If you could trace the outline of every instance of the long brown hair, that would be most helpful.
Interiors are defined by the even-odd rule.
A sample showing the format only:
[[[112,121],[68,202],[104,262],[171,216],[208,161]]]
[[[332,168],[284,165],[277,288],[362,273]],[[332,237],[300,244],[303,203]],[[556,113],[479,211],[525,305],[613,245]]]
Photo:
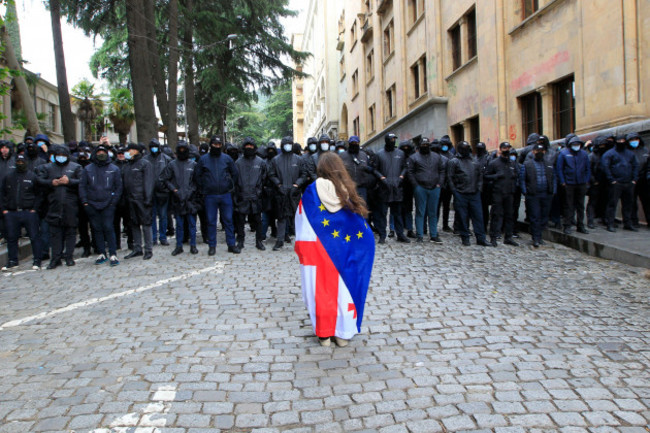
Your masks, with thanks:
[[[368,210],[365,202],[358,194],[356,190],[356,185],[347,171],[341,159],[337,154],[330,152],[320,154],[317,169],[317,176],[330,180],[334,184],[336,193],[343,207],[366,218],[368,214]]]

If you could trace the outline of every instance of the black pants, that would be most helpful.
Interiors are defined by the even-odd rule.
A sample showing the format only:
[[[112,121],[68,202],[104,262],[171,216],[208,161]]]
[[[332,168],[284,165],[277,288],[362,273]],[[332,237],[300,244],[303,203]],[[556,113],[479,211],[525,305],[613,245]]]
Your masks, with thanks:
[[[640,201],[644,214],[646,222],[650,227],[650,186],[647,181],[639,179],[636,184],[634,190],[634,198],[632,202],[633,207],[632,210],[632,224],[636,226],[639,224],[639,220],[638,201]]]
[[[437,214],[439,221],[442,221],[443,228],[449,228],[449,222],[450,206],[451,202],[452,194],[451,190],[447,188],[441,188],[440,199]],[[443,217],[444,218],[440,219],[440,210],[442,208]]]
[[[111,206],[100,210],[96,209],[92,205],[88,205],[83,207],[90,220],[95,239],[95,246],[99,253],[100,254],[105,254],[108,247],[109,256],[116,256],[116,238],[113,225],[114,219],[115,208]]]
[[[481,192],[482,212],[483,217],[484,221],[484,231],[487,232],[489,223],[489,215],[490,215],[489,211],[491,202],[489,192],[486,192],[487,189],[484,185],[484,191]]]
[[[30,239],[34,264],[40,264],[41,260],[41,244],[39,236],[39,218],[37,213],[29,210],[22,210],[20,211],[11,211],[4,215],[6,226],[6,234],[8,254],[8,263],[18,263],[18,241],[23,227],[25,228]]]
[[[84,250],[89,250],[93,244],[91,241],[91,234],[94,240],[94,235],[91,231],[90,221],[87,214],[83,210],[79,212],[78,219],[78,229],[81,246]],[[84,206],[80,205],[80,210]],[[98,254],[98,249],[94,251]]]
[[[634,198],[634,184],[630,183],[618,183],[614,184],[610,184],[608,193],[609,197],[607,212],[607,226],[613,226],[617,207],[619,199],[622,203],[622,211],[624,226],[629,228],[632,224],[632,209],[633,207],[632,202]]]
[[[396,232],[398,238],[404,238],[404,228],[402,214],[402,202],[393,202],[389,203],[385,202],[380,202],[381,207],[375,218],[376,226],[381,239],[386,239],[387,218],[389,208],[390,212],[394,219],[395,232]]]
[[[116,247],[118,250],[121,249],[122,229],[122,224],[127,234],[127,245],[129,249],[132,249],[133,243],[133,237],[131,227],[130,218],[130,214],[128,206],[118,206],[116,209],[113,223],[114,231],[116,239]]]
[[[585,199],[587,188],[587,184],[571,185],[567,184],[564,188],[564,212],[563,219],[564,227],[570,227],[573,223],[574,214],[575,216],[576,226],[580,228],[584,227]]]
[[[208,224],[206,212],[204,208],[203,208],[198,212],[198,216],[200,224],[200,230],[202,239],[204,243],[208,243]]]
[[[54,262],[59,261],[63,258],[68,259],[73,259],[74,250],[76,241],[76,227],[60,226],[50,224],[49,227],[50,241],[52,252],[51,260]]]
[[[513,233],[513,194],[511,193],[504,194],[500,193],[493,193],[492,198],[490,230],[490,234],[491,238],[495,238],[500,235],[503,227],[506,239],[511,238]]]
[[[519,211],[521,203],[522,192],[520,188],[516,186],[513,196],[513,233],[518,233],[517,223],[519,219]]]
[[[245,213],[234,212],[233,216],[234,220],[236,235],[236,239],[238,243],[242,242],[243,243],[245,239],[245,235],[246,219],[248,215],[248,220],[251,225],[255,227],[255,234],[256,241],[263,241],[263,236],[261,220],[261,213],[257,213],[243,214]]]
[[[546,227],[549,217],[552,196],[545,192],[543,193],[539,193],[534,195],[530,194],[526,196],[526,205],[530,222],[530,231],[533,241],[541,242],[542,238],[542,232]]]
[[[564,194],[564,190],[561,186],[557,186],[557,193],[553,196],[551,204],[550,219],[555,225],[561,223],[562,216],[563,212]]]
[[[601,202],[604,200],[604,197],[601,191],[602,191],[601,184],[597,185],[591,185],[588,189],[587,195],[589,196],[586,209],[587,221],[588,225],[594,225],[597,217],[603,218]]]

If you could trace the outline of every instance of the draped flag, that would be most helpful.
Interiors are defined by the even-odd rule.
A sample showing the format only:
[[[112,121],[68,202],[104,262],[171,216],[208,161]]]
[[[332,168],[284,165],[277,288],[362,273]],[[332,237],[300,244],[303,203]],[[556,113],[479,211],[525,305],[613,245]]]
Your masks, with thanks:
[[[363,217],[346,209],[331,214],[324,206],[318,196],[315,183],[312,183],[304,193],[295,216],[295,227],[296,235],[295,250],[300,259],[302,281],[303,299],[308,309],[315,334],[320,337],[336,336],[344,339],[348,339],[360,332],[365,302],[374,259],[375,247],[374,236]]]

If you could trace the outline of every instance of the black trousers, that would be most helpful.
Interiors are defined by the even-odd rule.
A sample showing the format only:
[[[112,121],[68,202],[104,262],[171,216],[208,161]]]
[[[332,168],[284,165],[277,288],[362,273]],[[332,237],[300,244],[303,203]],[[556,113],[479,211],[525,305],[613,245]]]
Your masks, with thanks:
[[[389,203],[385,202],[380,202],[381,207],[375,218],[375,225],[381,239],[385,239],[387,231],[386,231],[388,220],[387,216],[389,208],[394,220],[395,231],[398,238],[404,238],[404,227],[402,215],[402,202],[393,202]]]
[[[441,188],[440,199],[437,214],[439,221],[442,221],[443,228],[449,228],[449,219],[451,200],[453,194],[449,188]],[[442,208],[443,217],[444,218],[440,219],[440,210]]]
[[[495,238],[501,234],[502,228],[505,232],[506,239],[511,238],[513,233],[513,194],[511,193],[504,194],[494,192],[492,196],[491,216],[490,217],[490,237]]]
[[[548,221],[552,197],[552,196],[545,192],[534,195],[530,194],[526,196],[526,201],[529,219],[530,221],[530,231],[533,240],[538,242],[542,240],[542,233],[546,226]]]
[[[51,261],[58,261],[63,258],[68,259],[72,259],[73,257],[76,240],[76,227],[58,226],[50,224],[49,227],[50,241],[52,252]]]
[[[256,241],[263,241],[263,235],[261,219],[261,212],[257,213],[252,213],[248,214],[236,212],[234,212],[233,216],[236,234],[236,238],[237,242],[244,242],[245,238],[245,233],[246,221],[247,215],[249,223],[255,228],[255,235]]]
[[[622,211],[624,226],[629,228],[632,224],[632,209],[633,207],[632,202],[634,198],[634,184],[630,183],[618,183],[614,184],[610,184],[608,193],[609,197],[607,212],[607,226],[613,226],[617,207],[619,200],[622,202]]]
[[[601,184],[597,185],[591,185],[588,189],[588,200],[586,210],[587,217],[587,221],[588,225],[595,225],[595,219],[598,217],[602,218],[603,216],[601,203],[604,199]]]
[[[521,187],[516,187],[513,196],[513,233],[518,233],[517,223],[519,219],[519,211],[521,203],[522,195]]]
[[[83,205],[78,206],[81,210],[78,216],[78,229],[81,246],[84,250],[90,250],[91,246],[95,244],[91,241],[91,233],[94,240],[94,235],[91,231],[90,221],[88,216],[84,210],[83,212]],[[98,254],[98,249],[94,251]]]
[[[565,227],[569,227],[573,224],[574,214],[575,216],[575,221],[578,228],[584,227],[585,201],[585,198],[587,190],[587,184],[570,185],[568,183],[564,188],[564,207],[563,222]]]
[[[115,212],[113,224],[116,240],[116,247],[118,250],[121,249],[121,242],[123,230],[122,229],[122,224],[127,234],[127,245],[129,249],[132,249],[133,243],[133,238],[130,219],[130,214],[128,206],[118,206]]]

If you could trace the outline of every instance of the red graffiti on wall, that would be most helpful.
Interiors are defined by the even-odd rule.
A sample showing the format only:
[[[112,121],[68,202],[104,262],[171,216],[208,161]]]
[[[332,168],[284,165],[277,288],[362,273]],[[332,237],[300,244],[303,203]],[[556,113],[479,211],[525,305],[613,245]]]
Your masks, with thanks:
[[[555,67],[570,60],[570,53],[566,50],[557,53],[547,60],[542,63],[536,65],[519,76],[510,83],[511,91],[516,92],[521,89],[534,83],[536,77],[541,74],[552,72]]]
[[[509,135],[510,141],[515,141],[517,137],[517,134],[515,125],[510,125],[509,130]]]

